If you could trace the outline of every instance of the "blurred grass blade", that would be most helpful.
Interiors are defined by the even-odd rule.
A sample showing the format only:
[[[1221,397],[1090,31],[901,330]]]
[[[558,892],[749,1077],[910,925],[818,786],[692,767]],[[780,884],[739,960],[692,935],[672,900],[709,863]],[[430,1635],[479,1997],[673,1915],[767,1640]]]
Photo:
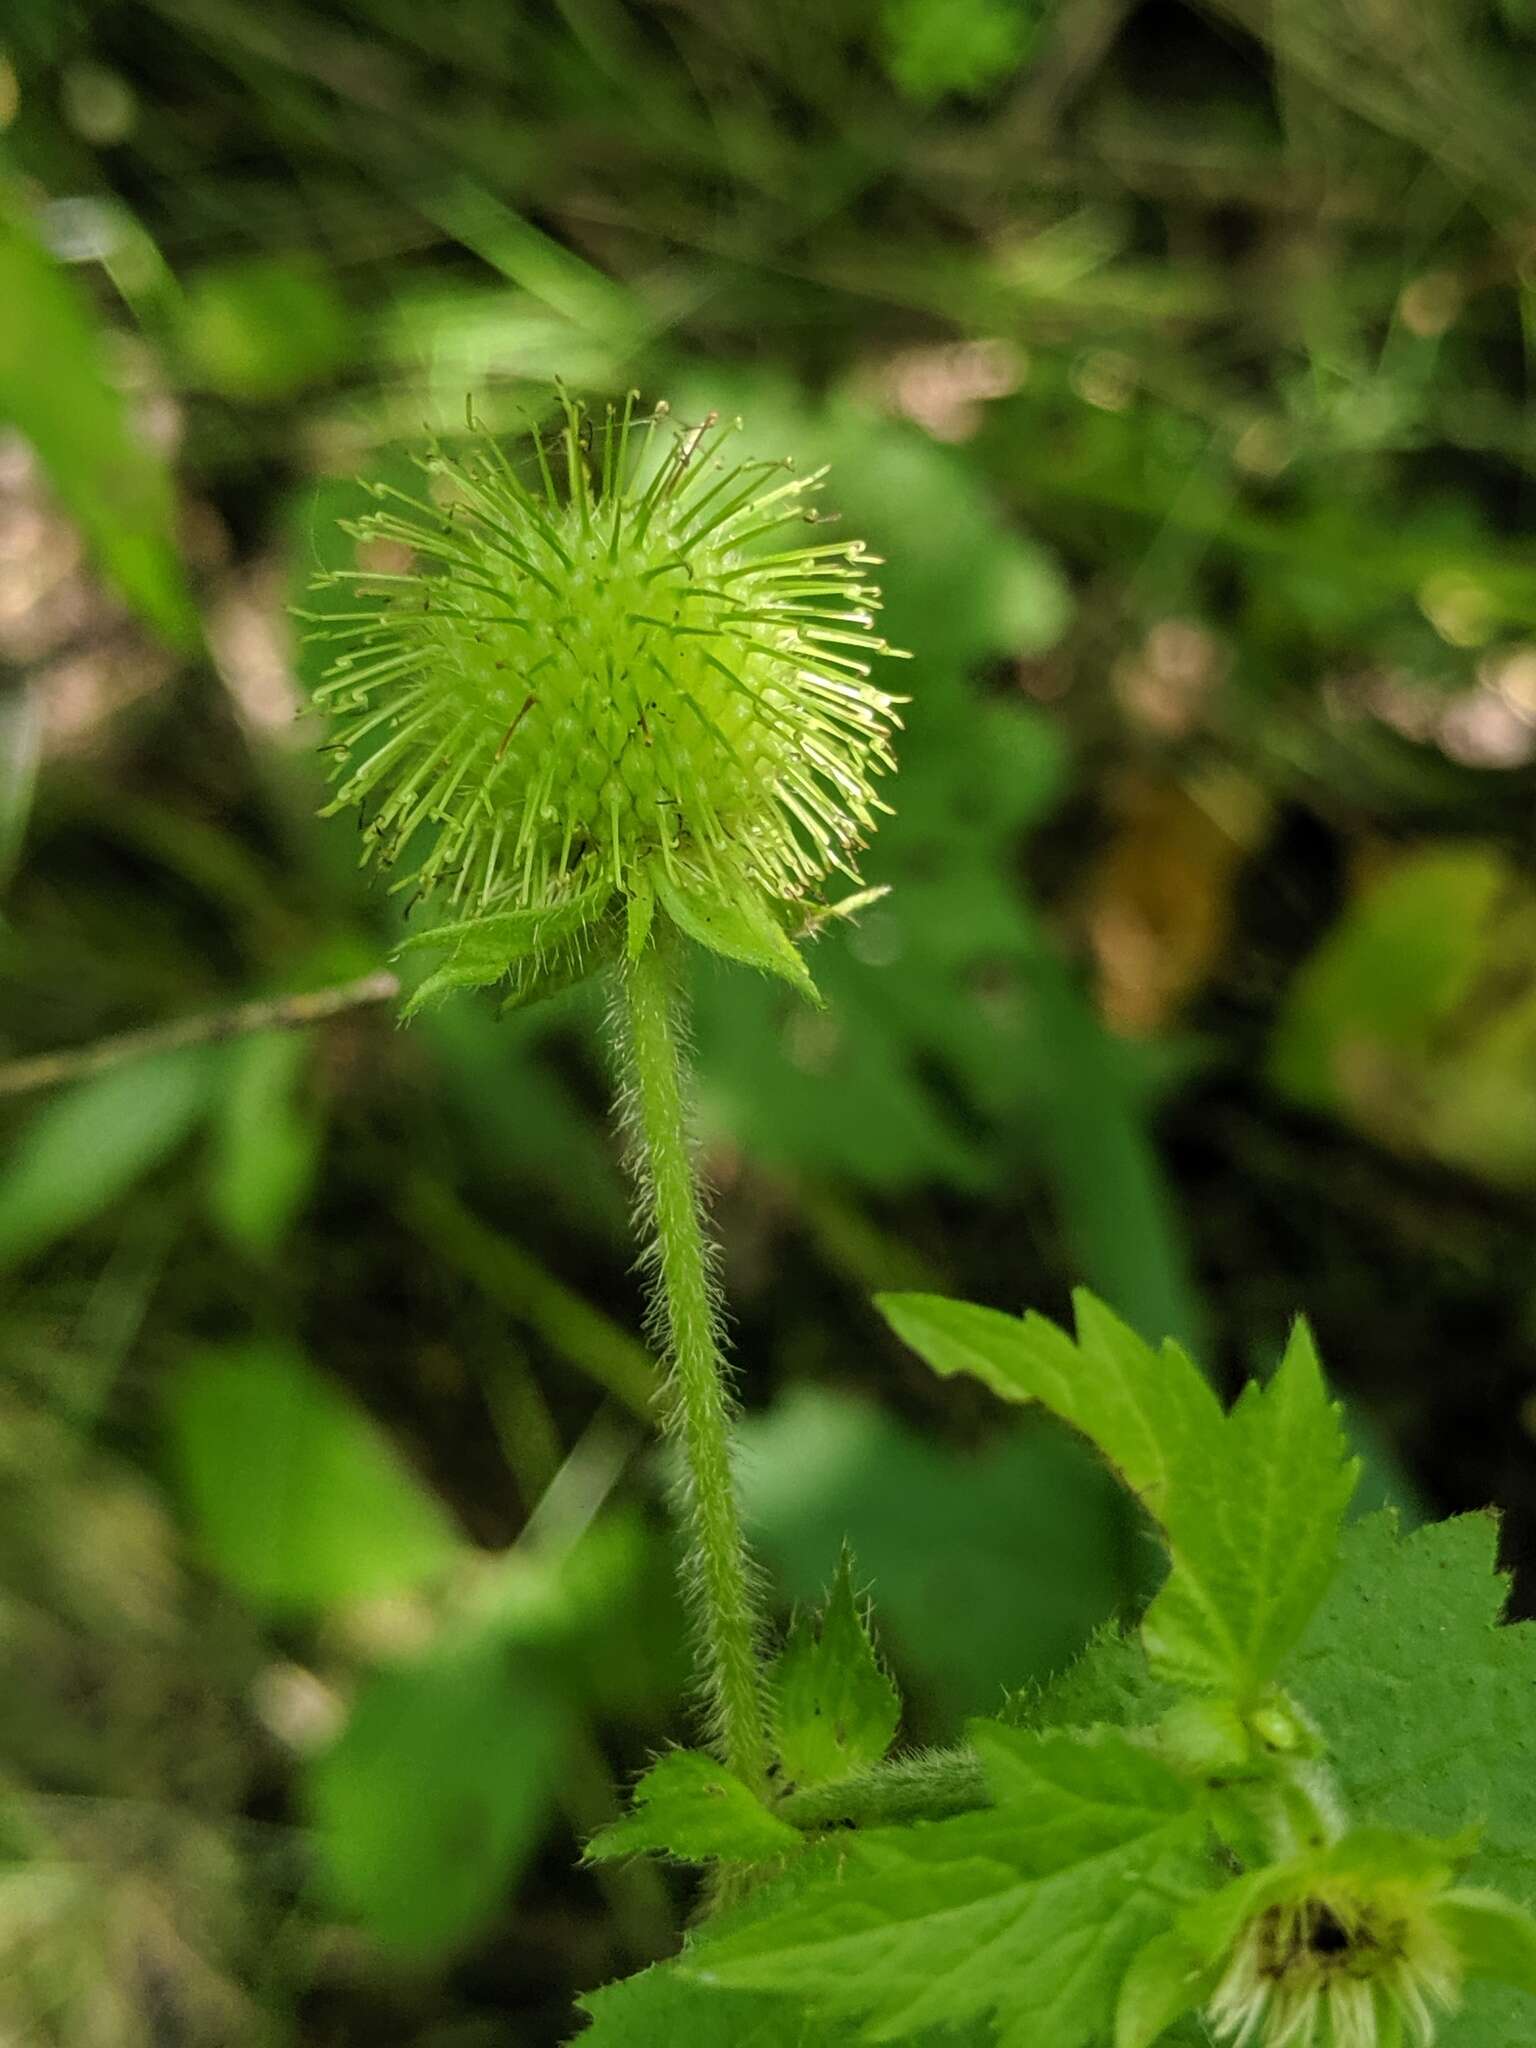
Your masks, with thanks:
[[[451,1567],[464,1548],[446,1512],[409,1471],[372,1419],[286,1347],[259,1344],[193,1358],[172,1378],[168,1395],[170,1432],[181,1492],[205,1558],[246,1598],[260,1606],[289,1611],[317,1610],[409,1589]]]
[[[23,1263],[96,1216],[178,1147],[209,1103],[216,1067],[208,1050],[200,1048],[167,1053],[91,1079],[48,1102],[25,1127],[0,1182],[0,1271]]]
[[[167,641],[190,650],[199,643],[198,625],[174,538],[174,494],[169,474],[154,450],[133,430],[123,397],[109,379],[102,341],[83,298],[24,221],[14,197],[0,187],[0,407],[0,422],[12,423],[30,442],[64,505],[88,538],[105,572],[137,612]]]
[[[517,1244],[486,1227],[447,1187],[421,1173],[413,1177],[401,1205],[402,1218],[447,1265],[463,1273],[487,1296],[534,1329],[552,1349],[647,1424],[654,1422],[659,1373],[643,1344],[551,1274]]]
[[[0,697],[0,893],[6,889],[18,866],[34,799],[37,771],[41,754],[42,722],[40,699],[36,691],[23,687],[9,691]]]

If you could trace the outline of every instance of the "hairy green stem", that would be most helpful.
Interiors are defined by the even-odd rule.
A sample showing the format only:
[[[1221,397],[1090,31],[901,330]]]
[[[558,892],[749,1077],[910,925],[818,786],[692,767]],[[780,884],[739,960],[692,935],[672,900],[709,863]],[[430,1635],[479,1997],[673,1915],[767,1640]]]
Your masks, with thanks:
[[[704,1668],[703,1683],[714,1738],[727,1765],[756,1791],[765,1787],[768,1767],[757,1590],[745,1543],[730,1458],[730,1398],[712,1270],[713,1257],[688,1125],[685,1042],[671,936],[656,935],[622,970],[620,1009],[635,1173],[650,1234],[655,1290],[653,1315],[669,1366],[662,1419],[683,1453],[678,1493],[687,1550],[688,1590],[696,1605]]]
[[[990,1799],[981,1765],[972,1750],[956,1749],[929,1751],[879,1764],[825,1785],[804,1787],[786,1794],[776,1805],[779,1816],[807,1832],[834,1826],[876,1826],[947,1817],[989,1805]]]

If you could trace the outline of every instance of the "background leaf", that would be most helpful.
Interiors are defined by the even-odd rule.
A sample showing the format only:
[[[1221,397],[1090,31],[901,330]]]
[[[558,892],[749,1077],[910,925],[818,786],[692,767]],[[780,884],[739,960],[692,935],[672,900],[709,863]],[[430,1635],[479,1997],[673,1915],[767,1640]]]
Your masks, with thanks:
[[[1129,1595],[1134,1572],[1113,1482],[1079,1446],[1051,1429],[1022,1429],[973,1452],[937,1445],[864,1401],[805,1387],[784,1398],[772,1415],[745,1418],[741,1493],[753,1535],[775,1566],[790,1597],[807,1603],[819,1597],[847,1544],[858,1558],[880,1620],[882,1650],[895,1661],[910,1695],[950,1717],[994,1708],[1004,1690],[1067,1664],[1099,1624]]]
[[[109,379],[102,342],[79,291],[54,262],[22,214],[15,195],[0,188],[0,301],[10,309],[0,337],[0,418],[18,427],[33,446],[55,489],[96,550],[107,573],[127,599],[164,638],[185,649],[196,646],[199,630],[174,537],[174,498],[163,462],[130,422],[123,397]]]
[[[341,1737],[308,1768],[306,1796],[328,1882],[336,1898],[380,1943],[408,1958],[427,1959],[467,1939],[504,1901],[547,1816],[561,1744],[563,1716],[541,1680],[512,1647],[487,1636],[373,1676],[362,1690]]]
[[[0,1185],[0,1269],[23,1263],[103,1212],[179,1147],[208,1108],[217,1073],[216,1060],[200,1049],[167,1053],[117,1068],[63,1090],[34,1110],[17,1143]]]
[[[318,1169],[321,1139],[314,1107],[304,1099],[304,1086],[311,1067],[311,1047],[301,1033],[275,1032],[252,1036],[227,1050],[212,1126],[209,1203],[215,1220],[234,1242],[258,1256],[270,1256],[291,1228],[311,1190]]]
[[[265,1343],[193,1357],[172,1378],[168,1392],[168,1425],[179,1484],[204,1555],[247,1599],[278,1611],[317,1610],[411,1587],[448,1570],[465,1551],[446,1513],[407,1468],[373,1421],[291,1350]]]

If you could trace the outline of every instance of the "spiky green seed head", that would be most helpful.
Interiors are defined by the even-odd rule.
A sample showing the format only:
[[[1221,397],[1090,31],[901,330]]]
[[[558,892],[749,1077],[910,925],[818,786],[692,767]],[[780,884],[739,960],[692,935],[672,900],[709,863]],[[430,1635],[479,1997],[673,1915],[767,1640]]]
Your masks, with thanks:
[[[823,473],[798,477],[786,463],[725,461],[723,425],[671,429],[664,408],[637,422],[633,399],[599,426],[571,402],[554,450],[535,437],[524,460],[483,437],[462,455],[435,448],[423,464],[430,486],[420,500],[377,486],[377,508],[352,527],[368,567],[326,579],[353,587],[358,609],[323,622],[338,647],[317,698],[335,722],[335,811],[357,804],[364,814],[364,855],[395,871],[436,922],[408,944],[439,946],[451,955],[415,999],[511,975],[513,1001],[586,969],[621,943],[643,944],[656,906],[714,949],[805,979],[786,932],[835,870],[857,880],[857,857],[883,808],[875,784],[891,767],[897,700],[870,680],[873,660],[894,653],[873,629],[880,596],[860,541],[822,537],[813,501]]]

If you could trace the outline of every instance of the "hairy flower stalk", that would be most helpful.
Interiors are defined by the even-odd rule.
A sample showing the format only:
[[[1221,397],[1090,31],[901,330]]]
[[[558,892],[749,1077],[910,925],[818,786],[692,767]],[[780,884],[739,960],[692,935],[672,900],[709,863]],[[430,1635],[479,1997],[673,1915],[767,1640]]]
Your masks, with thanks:
[[[818,894],[833,870],[857,880],[856,859],[883,806],[875,784],[891,767],[897,700],[871,682],[872,658],[896,653],[872,631],[880,596],[860,541],[804,536],[821,473],[799,478],[782,462],[724,463],[722,423],[667,431],[664,407],[637,421],[633,397],[599,427],[567,400],[556,446],[535,439],[523,464],[482,436],[467,455],[433,451],[422,500],[377,486],[377,508],[352,529],[371,561],[340,581],[356,592],[356,608],[319,622],[338,649],[317,697],[335,721],[335,809],[361,807],[365,855],[394,870],[431,921],[403,947],[440,956],[408,1001],[407,1014],[456,987],[502,985],[517,1004],[612,964],[631,1147],[654,1291],[653,1325],[670,1365],[665,1420],[683,1451],[682,1503],[711,1730],[727,1762],[754,1786],[767,1772],[754,1581],[742,1536],[729,1458],[729,1399],[705,1215],[687,1125],[686,1026],[679,959],[683,937],[773,972],[815,997],[792,937],[827,913]]]
[[[769,1760],[761,1686],[760,1625],[754,1573],[743,1536],[729,1453],[729,1389],[723,1362],[713,1264],[690,1140],[675,946],[652,937],[625,968],[616,1019],[622,1044],[634,1171],[641,1194],[641,1224],[651,1240],[647,1260],[654,1278],[653,1331],[671,1365],[664,1420],[683,1453],[677,1488],[683,1523],[690,1535],[687,1591],[703,1642],[705,1703],[710,1730],[727,1762],[756,1790],[764,1788]]]

